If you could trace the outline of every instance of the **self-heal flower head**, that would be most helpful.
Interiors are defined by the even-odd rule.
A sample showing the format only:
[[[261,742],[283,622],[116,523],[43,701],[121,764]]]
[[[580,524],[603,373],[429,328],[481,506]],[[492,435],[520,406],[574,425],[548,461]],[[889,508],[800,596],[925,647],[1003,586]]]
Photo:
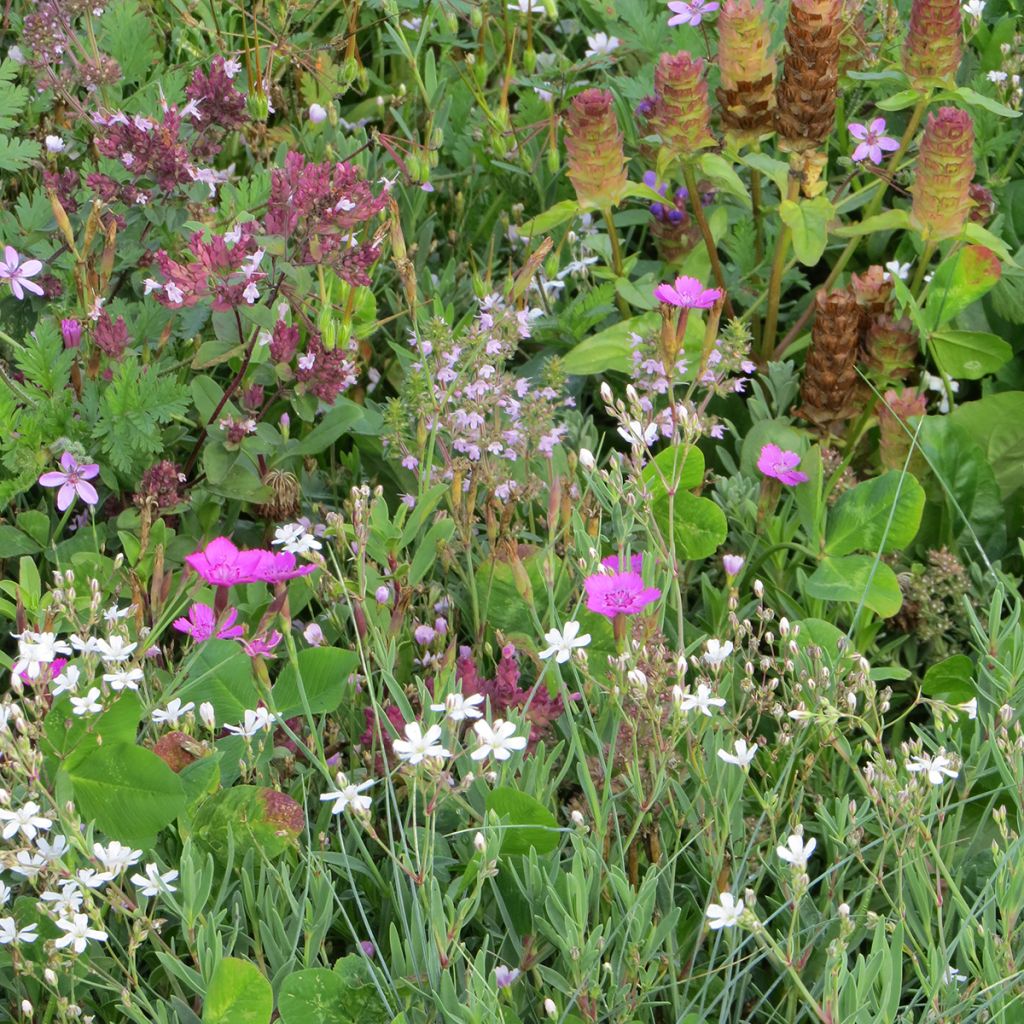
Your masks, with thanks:
[[[896,139],[885,136],[886,122],[883,118],[876,118],[868,125],[857,123],[849,124],[848,129],[851,135],[858,143],[851,156],[852,161],[860,163],[868,158],[874,165],[880,165],[883,160],[883,152],[892,152],[899,149],[899,143]]]
[[[810,477],[796,469],[800,462],[800,457],[798,453],[781,449],[773,444],[766,444],[762,449],[757,464],[759,471],[768,477],[775,479],[788,486],[794,486],[808,481]]]
[[[962,59],[962,14],[959,0],[912,0],[908,30],[903,49],[903,69],[911,80],[911,84],[917,88],[935,82],[952,84]]]
[[[450,756],[450,751],[438,742],[441,738],[441,727],[432,724],[425,732],[417,722],[409,722],[404,727],[404,739],[393,740],[392,748],[399,759],[413,766],[417,765],[427,758],[445,758]]]
[[[927,241],[940,241],[959,236],[963,230],[973,205],[970,196],[970,188],[975,171],[973,152],[974,132],[972,118],[966,111],[951,107],[941,107],[936,114],[929,114],[920,145],[914,180],[911,185],[912,202],[910,218],[911,224]]]
[[[763,0],[724,0],[717,23],[719,42],[717,59],[720,75],[720,85],[716,92],[719,103],[721,122],[724,129],[741,141],[751,141],[772,130],[776,103],[775,92],[776,60],[771,48],[771,23],[765,12]]]
[[[664,146],[674,156],[686,161],[701,150],[716,145],[710,129],[710,109],[704,61],[684,51],[676,54],[662,53],[655,71],[655,100],[650,118],[651,127],[660,137]]]
[[[566,622],[561,631],[556,628],[549,630],[545,637],[548,647],[539,653],[539,657],[544,660],[554,656],[557,663],[563,664],[571,659],[574,650],[584,648],[591,642],[591,634],[579,635],[580,623],[574,620]]]
[[[719,898],[719,904],[711,903],[706,912],[710,929],[715,930],[736,926],[739,922],[745,909],[743,899],[737,900],[730,892],[721,892]]]
[[[99,464],[79,464],[70,452],[64,452],[60,460],[62,470],[44,473],[39,478],[38,483],[45,487],[59,487],[56,504],[59,511],[64,512],[71,506],[77,495],[90,507],[98,503],[99,497],[95,487],[88,482],[99,474]]]
[[[723,762],[741,767],[745,769],[751,764],[758,750],[758,745],[748,746],[744,738],[734,741],[734,754],[722,749],[717,750],[717,755]]]
[[[654,290],[654,297],[662,302],[685,309],[711,309],[724,293],[719,288],[705,289],[697,278],[686,276],[680,276],[671,284],[661,283]]]
[[[936,786],[942,784],[947,778],[956,779],[960,772],[952,767],[953,761],[942,753],[933,757],[925,755],[915,755],[905,765],[907,771],[914,773],[924,773],[931,784]]]
[[[516,727],[514,723],[497,718],[491,725],[482,719],[474,723],[474,729],[481,744],[469,754],[473,760],[481,761],[492,755],[499,762],[508,760],[514,751],[525,749],[527,742],[527,737],[515,735]]]
[[[672,14],[668,21],[668,26],[687,25],[694,27],[699,26],[704,18],[719,10],[719,3],[705,0],[670,0],[667,6]]]
[[[609,209],[617,204],[624,194],[627,182],[623,141],[614,110],[612,93],[592,87],[574,97],[565,116],[566,144],[568,159],[568,175],[582,207],[588,209]]]
[[[44,294],[43,288],[30,279],[39,274],[44,264],[35,259],[23,260],[17,251],[12,246],[8,245],[4,249],[4,255],[0,263],[0,281],[6,280],[15,298],[21,301],[25,296],[25,290],[40,296]]]
[[[662,594],[659,588],[647,587],[639,573],[630,571],[611,575],[597,574],[588,577],[584,584],[587,595],[587,609],[610,618],[623,614],[629,615],[641,612],[650,604],[658,600]]]
[[[816,847],[816,839],[812,838],[806,841],[801,835],[791,834],[786,840],[785,845],[778,846],[776,850],[777,855],[780,859],[798,869],[805,869],[808,861]]]
[[[229,609],[223,621],[218,627],[214,610],[208,605],[196,602],[190,607],[187,618],[183,617],[174,620],[172,628],[189,636],[197,643],[201,643],[215,636],[219,639],[234,639],[244,634],[244,627],[234,625],[238,614],[236,609]]]

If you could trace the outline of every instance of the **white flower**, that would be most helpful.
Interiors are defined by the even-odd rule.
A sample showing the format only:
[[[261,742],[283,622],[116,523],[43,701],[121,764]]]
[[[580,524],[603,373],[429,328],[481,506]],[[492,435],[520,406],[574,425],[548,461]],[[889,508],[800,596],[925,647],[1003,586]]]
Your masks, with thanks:
[[[989,81],[995,84],[1004,84],[1009,77],[1007,72],[999,70],[992,70],[987,73],[987,77]]]
[[[0,820],[6,822],[1,832],[3,839],[10,839],[20,832],[27,840],[33,840],[40,831],[49,830],[52,826],[52,819],[40,815],[40,807],[35,801],[28,801],[19,810],[0,809]]]
[[[144,866],[144,874],[137,873],[131,876],[132,883],[136,885],[144,896],[151,897],[155,896],[162,892],[171,893],[176,892],[176,887],[170,884],[179,877],[179,871],[171,870],[161,874],[158,864],[149,863]]]
[[[19,640],[18,657],[12,667],[12,676],[17,677],[23,674],[33,680],[39,678],[44,666],[51,664],[58,656],[71,654],[71,649],[67,642],[58,640],[55,633],[26,630],[19,634],[11,634]]]
[[[99,843],[95,843],[93,847],[93,853],[95,857],[108,871],[116,874],[137,863],[142,855],[142,850],[135,850],[123,845],[118,841],[114,840],[105,847]],[[81,871],[78,876],[81,878]]]
[[[659,435],[658,423],[652,423],[645,427],[638,420],[632,420],[625,426],[618,427],[618,432],[620,436],[634,447],[648,447],[656,442]]]
[[[71,946],[76,954],[81,954],[86,948],[89,939],[102,942],[107,940],[108,936],[105,931],[89,928],[89,917],[85,914],[76,914],[69,919],[63,918],[56,921],[57,927],[63,930],[66,934],[53,941],[56,948],[63,948]]]
[[[914,773],[925,773],[929,782],[933,785],[939,785],[944,782],[945,778],[956,779],[959,771],[951,767],[952,763],[951,759],[942,754],[932,757],[925,755],[914,755],[905,765],[907,771]]]
[[[776,852],[779,858],[797,868],[806,868],[808,860],[816,847],[816,839],[812,838],[806,842],[801,835],[791,834],[786,840],[785,846],[778,846]]]
[[[888,262],[884,265],[887,272],[885,276],[887,280],[897,276],[900,280],[907,280],[911,269],[911,263],[901,263],[897,260],[893,260]]]
[[[63,671],[53,680],[50,689],[50,693],[54,697],[66,692],[71,693],[77,692],[77,688],[80,677],[80,671],[75,665],[67,665]]]
[[[483,719],[474,723],[474,729],[480,741],[480,746],[471,752],[471,759],[480,761],[491,755],[498,761],[509,760],[513,751],[522,750],[527,744],[527,738],[515,735],[516,726],[512,722],[496,719],[491,726]]]
[[[966,702],[956,705],[957,708],[967,714],[969,720],[977,720],[978,704],[977,698],[975,697]]]
[[[706,716],[712,717],[714,707],[724,707],[726,703],[724,699],[712,696],[712,689],[704,683],[699,683],[695,694],[684,691],[678,686],[673,688],[673,697],[680,711],[685,712],[697,710]]]
[[[77,652],[88,655],[100,652],[103,641],[98,638],[88,636],[82,637],[76,634],[72,634],[69,638],[70,644]]]
[[[215,728],[216,724],[216,717],[214,708],[211,702],[202,702],[199,706],[199,716],[204,725],[211,730]]]
[[[415,766],[427,758],[438,758],[450,756],[450,752],[439,743],[441,736],[441,728],[436,725],[430,726],[424,733],[417,722],[406,723],[404,730],[405,738],[393,741],[393,749],[402,762],[403,761]]]
[[[951,965],[946,967],[943,971],[942,979],[944,984],[948,985],[956,983],[961,983],[967,980],[967,976]]]
[[[236,59],[232,59],[224,61],[223,68],[224,73],[227,78],[232,79],[241,72],[242,68],[241,62]]]
[[[73,879],[67,879],[61,883],[61,892],[46,891],[41,894],[41,900],[54,905],[49,909],[58,916],[67,916],[80,912],[83,902],[83,897],[78,883]]]
[[[940,414],[947,414],[950,410],[949,395],[942,377],[925,372],[921,373],[921,381],[930,390],[938,392],[941,396],[939,407]],[[959,390],[959,381],[949,380],[949,390],[955,395]]]
[[[130,643],[123,637],[119,635],[113,635],[107,639],[98,641],[97,647],[103,661],[109,663],[117,663],[127,661],[138,646],[137,643]]]
[[[46,858],[37,852],[31,852],[27,850],[19,850],[16,856],[16,865],[10,869],[15,873],[29,879],[34,878],[47,864]]]
[[[708,665],[714,668],[720,665],[734,651],[734,644],[730,641],[726,641],[724,644],[715,638],[711,638],[706,641],[706,650],[703,656],[703,661]]]
[[[33,923],[19,930],[15,921],[12,917],[2,917],[0,921],[0,945],[9,945],[16,942],[33,942],[39,937],[36,933],[37,924]]]
[[[99,703],[97,699],[100,695],[100,689],[92,686],[84,697],[71,697],[70,701],[73,713],[78,716],[103,712],[103,706]]]
[[[250,306],[259,300],[259,290],[257,285],[254,281],[250,280],[243,291],[243,297]]]
[[[986,4],[985,0],[968,0],[962,6],[962,11],[969,16],[978,19],[982,17]]]
[[[458,691],[447,695],[443,704],[430,704],[430,710],[437,712],[445,712],[449,720],[457,722],[472,719],[477,719],[483,715],[478,706],[484,703],[485,699],[483,695],[478,694],[465,697]]]
[[[166,723],[172,725],[176,725],[183,716],[194,709],[194,702],[189,702],[183,706],[180,698],[173,698],[167,705],[165,709],[155,709],[151,714],[152,720],[157,723]]]
[[[104,611],[103,617],[106,622],[111,624],[126,618],[132,614],[135,610],[136,606],[132,604],[120,610],[116,604]]]
[[[317,103],[314,103],[309,106],[308,115],[310,122],[314,124],[319,124],[326,120],[328,116],[327,110],[321,105]]]
[[[585,648],[591,642],[591,634],[585,634],[579,637],[580,623],[574,620],[570,620],[565,623],[561,632],[556,627],[549,630],[544,638],[549,646],[539,653],[539,657],[544,660],[554,656],[557,663],[562,664],[570,660],[575,649]]]
[[[141,668],[130,669],[126,668],[121,668],[109,673],[103,674],[103,680],[115,691],[121,691],[125,689],[138,691],[138,683],[142,681],[145,676]]]
[[[717,930],[738,925],[745,908],[743,900],[736,900],[730,892],[721,892],[719,898],[719,904],[713,903],[707,908],[706,915],[709,921],[709,927],[713,930]]]
[[[603,32],[598,32],[591,36],[586,36],[588,47],[585,52],[586,57],[592,57],[600,55],[608,55],[618,48],[621,43],[619,39],[613,36],[609,36]]]
[[[0,906],[5,906],[9,901],[12,891],[10,887],[0,880]]]
[[[66,144],[60,136],[56,135],[47,135],[45,138],[45,146],[48,152],[53,153],[63,152],[66,148]]]
[[[331,814],[340,814],[351,807],[355,814],[368,812],[373,799],[369,796],[361,795],[363,791],[374,785],[376,780],[370,779],[358,785],[349,782],[345,773],[339,773],[336,777],[338,789],[324,793],[320,797],[320,802],[334,801],[331,810]]]
[[[541,0],[514,0],[516,1],[507,5],[509,11],[525,14],[529,13],[537,17],[544,17],[545,11]]]
[[[322,543],[300,523],[289,523],[276,529],[272,545],[281,546],[285,552],[301,555],[322,549]]]
[[[48,863],[59,859],[69,850],[69,845],[66,836],[59,834],[54,837],[52,842],[46,837],[41,835],[36,838],[36,846],[39,853]]]
[[[755,756],[759,746],[755,743],[753,746],[749,747],[744,739],[735,740],[734,746],[735,754],[731,754],[722,748],[717,751],[717,756],[724,762],[746,768],[751,763]]]
[[[97,872],[95,869],[89,868],[79,870],[76,874],[76,878],[79,884],[88,889],[100,889],[115,877],[114,873],[110,872]]]
[[[263,730],[269,730],[276,718],[264,707],[245,710],[242,723],[238,725],[224,725],[225,730],[231,734],[247,737],[252,737]]]

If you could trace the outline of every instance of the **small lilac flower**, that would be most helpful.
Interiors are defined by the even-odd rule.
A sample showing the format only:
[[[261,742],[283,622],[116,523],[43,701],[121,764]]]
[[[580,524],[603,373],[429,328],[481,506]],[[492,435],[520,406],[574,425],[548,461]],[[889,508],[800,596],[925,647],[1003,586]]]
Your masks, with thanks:
[[[380,585],[375,592],[375,599],[378,604],[382,605],[387,603],[391,597],[391,592],[389,587],[385,585]]]
[[[710,309],[723,294],[720,289],[704,289],[699,279],[687,276],[676,277],[674,284],[660,284],[654,290],[654,297],[660,301],[671,305],[687,309],[695,308],[702,309]]]
[[[773,444],[763,446],[756,466],[765,476],[776,479],[788,486],[795,486],[809,480],[808,476],[796,469],[800,461],[800,456],[795,452],[783,450]]]
[[[517,979],[521,973],[518,968],[509,968],[504,965],[499,965],[495,970],[495,979],[498,989],[504,989],[510,987]]]
[[[326,641],[322,629],[316,622],[307,625],[303,631],[303,636],[307,643],[315,647],[322,646]]]
[[[587,578],[584,583],[587,594],[587,609],[612,619],[621,614],[635,614],[644,610],[647,606],[660,598],[662,592],[656,587],[646,587],[640,574],[632,571],[612,575],[596,574]]]
[[[371,958],[375,957],[376,951],[374,944],[372,942],[364,940],[359,943],[360,950],[366,957]]]
[[[416,642],[423,646],[429,645],[434,639],[436,635],[435,630],[430,626],[426,624],[421,624],[414,629],[414,637]]]
[[[857,123],[849,123],[848,130],[853,137],[859,143],[852,153],[851,159],[855,162],[861,162],[868,158],[874,165],[880,165],[883,160],[883,151],[895,151],[899,149],[900,145],[898,141],[884,135],[886,128],[886,121],[882,118],[876,118],[868,125]]]
[[[328,116],[327,110],[321,105],[317,103],[314,103],[309,106],[308,116],[311,123],[315,124],[319,124],[326,120]]]
[[[719,9],[719,3],[702,0],[670,0],[668,7],[673,14],[668,21],[668,27],[684,24],[695,27],[701,24],[704,17],[714,13]]]
[[[41,475],[38,481],[40,485],[47,487],[59,487],[56,504],[59,511],[64,512],[71,506],[77,494],[87,505],[92,506],[98,504],[98,494],[94,486],[87,481],[99,475],[99,464],[78,464],[71,452],[64,452],[60,461],[63,471],[52,471]]]
[[[4,257],[0,264],[0,280],[7,280],[15,298],[19,300],[23,299],[25,290],[41,296],[44,294],[43,288],[29,279],[37,275],[42,269],[43,265],[41,261],[34,259],[22,261],[21,256],[12,246],[8,245],[4,249]]]
[[[190,607],[187,618],[183,617],[177,619],[171,624],[174,629],[192,637],[197,643],[201,643],[215,636],[219,639],[234,639],[244,634],[244,627],[234,625],[238,614],[235,609],[229,610],[222,624],[217,628],[215,611],[206,604],[196,602]]]
[[[742,556],[727,554],[722,557],[723,566],[728,576],[733,577],[737,576],[745,564],[745,560]]]

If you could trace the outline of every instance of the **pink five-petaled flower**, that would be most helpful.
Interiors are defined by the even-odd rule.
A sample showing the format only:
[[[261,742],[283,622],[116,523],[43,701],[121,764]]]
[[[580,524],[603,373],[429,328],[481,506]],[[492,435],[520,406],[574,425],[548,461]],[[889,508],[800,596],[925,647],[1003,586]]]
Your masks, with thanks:
[[[185,561],[197,574],[210,584],[221,587],[254,582],[264,582],[277,583],[315,571],[316,565],[295,566],[295,556],[287,553],[278,553],[262,549],[240,550],[227,538],[221,537],[210,542],[204,549],[185,557]]]
[[[46,487],[59,487],[56,504],[59,511],[64,512],[71,506],[77,494],[88,505],[92,506],[98,504],[98,494],[94,486],[87,481],[99,475],[99,466],[95,464],[79,464],[70,452],[65,452],[61,457],[62,471],[52,471],[39,476],[39,484]]]
[[[196,643],[201,643],[214,636],[225,640],[237,638],[244,634],[244,627],[234,625],[238,612],[232,608],[218,628],[214,611],[209,605],[197,602],[190,607],[187,618],[183,617],[176,619],[172,624],[173,628],[192,637]]]
[[[859,143],[852,153],[851,159],[855,162],[861,162],[868,159],[876,165],[882,164],[884,151],[894,152],[900,148],[899,142],[895,139],[884,135],[886,128],[886,121],[882,118],[876,118],[868,125],[857,123],[849,123],[848,130],[853,137]]]
[[[668,23],[668,27],[683,24],[695,27],[701,24],[703,17],[719,10],[719,3],[702,0],[670,0],[668,7],[673,14]]]
[[[794,486],[807,481],[810,477],[796,469],[800,461],[800,456],[795,452],[783,450],[773,444],[768,444],[762,447],[756,467],[766,476],[775,479],[788,486]]]
[[[687,276],[681,276],[676,278],[673,284],[659,284],[654,290],[654,297],[660,301],[668,304],[686,309],[710,309],[723,294],[721,290],[716,288],[704,289],[701,282],[695,278]]]
[[[9,284],[14,295],[19,300],[23,299],[25,290],[41,296],[45,293],[42,287],[29,279],[39,273],[42,269],[43,265],[39,260],[33,259],[22,261],[20,255],[11,245],[4,247],[4,257],[0,264],[0,280],[6,280]]]
[[[662,592],[656,587],[646,587],[640,574],[632,571],[610,575],[596,574],[588,577],[584,583],[587,594],[587,609],[612,619],[621,614],[637,614],[647,606],[660,598]]]

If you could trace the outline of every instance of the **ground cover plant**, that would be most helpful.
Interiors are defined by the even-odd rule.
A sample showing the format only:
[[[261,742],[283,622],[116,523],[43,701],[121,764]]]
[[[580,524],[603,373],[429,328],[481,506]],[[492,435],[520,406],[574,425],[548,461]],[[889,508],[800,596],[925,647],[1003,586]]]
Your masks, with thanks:
[[[1020,0],[519,0],[224,2],[217,0],[12,0],[0,10],[0,652],[0,1020],[198,1024],[401,1024],[556,1021],[566,1024],[885,1024],[1023,1021],[1024,630],[1021,595],[1024,476],[1024,57]]]

